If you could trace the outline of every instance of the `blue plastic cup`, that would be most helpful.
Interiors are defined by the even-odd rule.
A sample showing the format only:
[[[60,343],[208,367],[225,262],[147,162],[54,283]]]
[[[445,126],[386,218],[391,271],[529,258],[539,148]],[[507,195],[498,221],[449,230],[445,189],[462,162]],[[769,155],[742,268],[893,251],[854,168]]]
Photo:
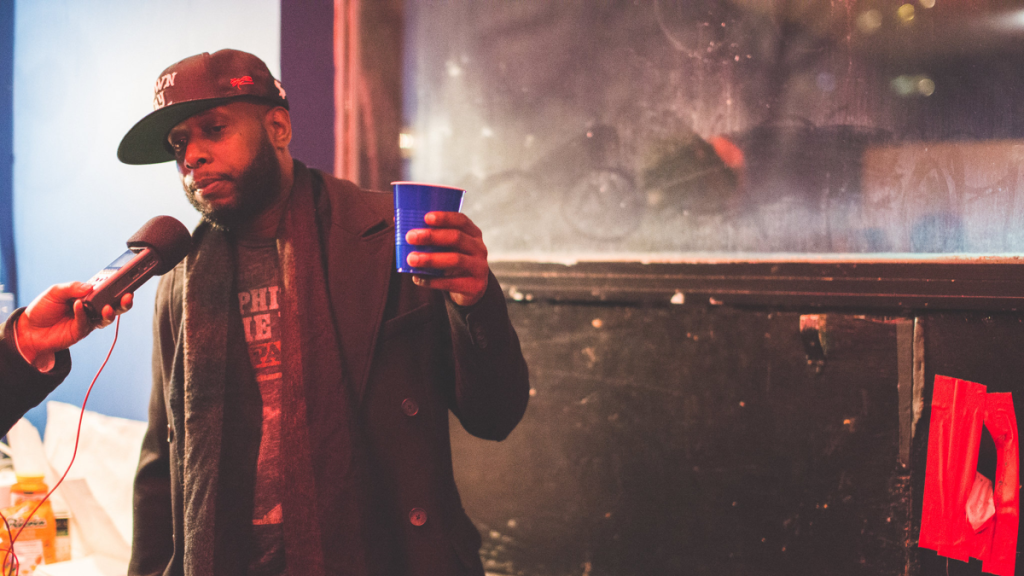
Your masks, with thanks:
[[[396,265],[398,272],[432,276],[443,276],[443,271],[431,268],[418,268],[410,266],[407,261],[408,255],[413,252],[444,252],[445,248],[410,245],[406,240],[406,234],[412,229],[432,228],[424,223],[425,214],[432,211],[460,212],[465,191],[455,187],[412,182],[393,182],[395,213],[395,223]]]

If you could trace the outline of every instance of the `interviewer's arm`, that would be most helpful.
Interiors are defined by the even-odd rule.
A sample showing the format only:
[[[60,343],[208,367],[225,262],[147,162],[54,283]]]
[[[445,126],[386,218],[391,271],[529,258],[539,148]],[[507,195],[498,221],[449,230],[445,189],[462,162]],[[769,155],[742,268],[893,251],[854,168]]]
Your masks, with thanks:
[[[25,412],[37,405],[60,384],[69,372],[71,367],[70,353],[66,350],[55,354],[52,369],[46,373],[42,373],[24,359],[15,346],[13,332],[15,323],[25,310],[20,308],[0,326],[0,437],[4,436]]]
[[[70,355],[67,348],[85,337],[95,328],[105,326],[112,322],[116,315],[132,307],[132,294],[124,295],[120,309],[116,310],[109,306],[104,307],[101,321],[94,324],[86,317],[81,299],[91,291],[91,285],[75,282],[53,286],[35,299],[28,307],[16,310],[0,328],[0,438],[4,435],[25,412],[37,405],[64,380],[71,368]]]
[[[15,333],[17,347],[24,358],[42,372],[48,372],[53,366],[55,353],[68,348],[88,335],[93,329],[109,325],[116,315],[132,308],[132,294],[127,294],[122,298],[121,309],[116,311],[109,305],[102,310],[102,320],[94,325],[86,314],[82,300],[93,289],[89,283],[72,282],[52,286],[33,301],[18,320]]]

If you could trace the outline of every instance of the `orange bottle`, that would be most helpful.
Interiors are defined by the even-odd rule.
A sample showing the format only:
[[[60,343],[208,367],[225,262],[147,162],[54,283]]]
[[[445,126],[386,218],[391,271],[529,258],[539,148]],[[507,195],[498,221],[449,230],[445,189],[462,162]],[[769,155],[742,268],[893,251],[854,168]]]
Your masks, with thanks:
[[[16,484],[11,487],[11,498],[12,506],[2,511],[10,527],[12,534],[18,536],[14,546],[14,551],[18,558],[20,576],[31,576],[40,564],[56,562],[56,523],[50,502],[46,501],[39,505],[49,491],[44,481],[44,475],[18,475]],[[0,521],[0,551],[9,549],[10,536]],[[12,562],[9,558],[4,568],[5,576],[12,567]],[[6,552],[0,552],[0,559],[5,558]],[[39,508],[32,514],[38,504]]]

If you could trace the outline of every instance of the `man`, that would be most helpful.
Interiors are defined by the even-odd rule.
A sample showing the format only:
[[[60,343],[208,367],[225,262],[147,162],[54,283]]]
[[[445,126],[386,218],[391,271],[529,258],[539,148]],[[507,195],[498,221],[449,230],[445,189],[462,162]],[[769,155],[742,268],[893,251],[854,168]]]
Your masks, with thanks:
[[[84,338],[95,328],[109,325],[116,315],[131,308],[133,295],[127,294],[122,298],[120,311],[108,305],[103,307],[101,320],[95,324],[87,317],[82,300],[93,289],[91,284],[72,282],[52,286],[26,307],[15,310],[0,328],[0,437],[4,436],[23,414],[37,405],[65,379],[71,368],[70,354],[67,349],[73,344]]]
[[[286,94],[260,59],[244,52],[226,50],[189,57],[163,71],[155,88],[154,111],[129,130],[118,150],[119,159],[133,165],[175,160],[188,199],[202,215],[190,256],[160,280],[154,325],[154,381],[148,428],[136,480],[132,575],[227,574],[482,574],[479,534],[464,513],[453,478],[447,415],[450,409],[470,433],[499,441],[509,434],[525,411],[529,388],[527,370],[497,282],[489,272],[480,231],[461,213],[432,212],[425,219],[434,229],[413,230],[407,237],[412,244],[444,247],[443,253],[412,253],[409,264],[443,269],[444,277],[412,277],[395,272],[392,198],[307,168],[288,154],[291,126]]]

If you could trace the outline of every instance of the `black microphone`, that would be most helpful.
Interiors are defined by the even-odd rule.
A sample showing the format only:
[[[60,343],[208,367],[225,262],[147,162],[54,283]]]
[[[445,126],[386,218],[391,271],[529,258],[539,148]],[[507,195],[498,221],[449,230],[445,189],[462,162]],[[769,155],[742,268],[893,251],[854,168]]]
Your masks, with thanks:
[[[93,291],[82,300],[90,320],[98,321],[102,318],[101,312],[108,303],[116,309],[120,304],[122,296],[135,290],[154,275],[161,275],[169,271],[191,251],[191,237],[187,228],[178,220],[169,216],[157,216],[148,221],[127,242],[128,250],[87,282],[93,285]]]

